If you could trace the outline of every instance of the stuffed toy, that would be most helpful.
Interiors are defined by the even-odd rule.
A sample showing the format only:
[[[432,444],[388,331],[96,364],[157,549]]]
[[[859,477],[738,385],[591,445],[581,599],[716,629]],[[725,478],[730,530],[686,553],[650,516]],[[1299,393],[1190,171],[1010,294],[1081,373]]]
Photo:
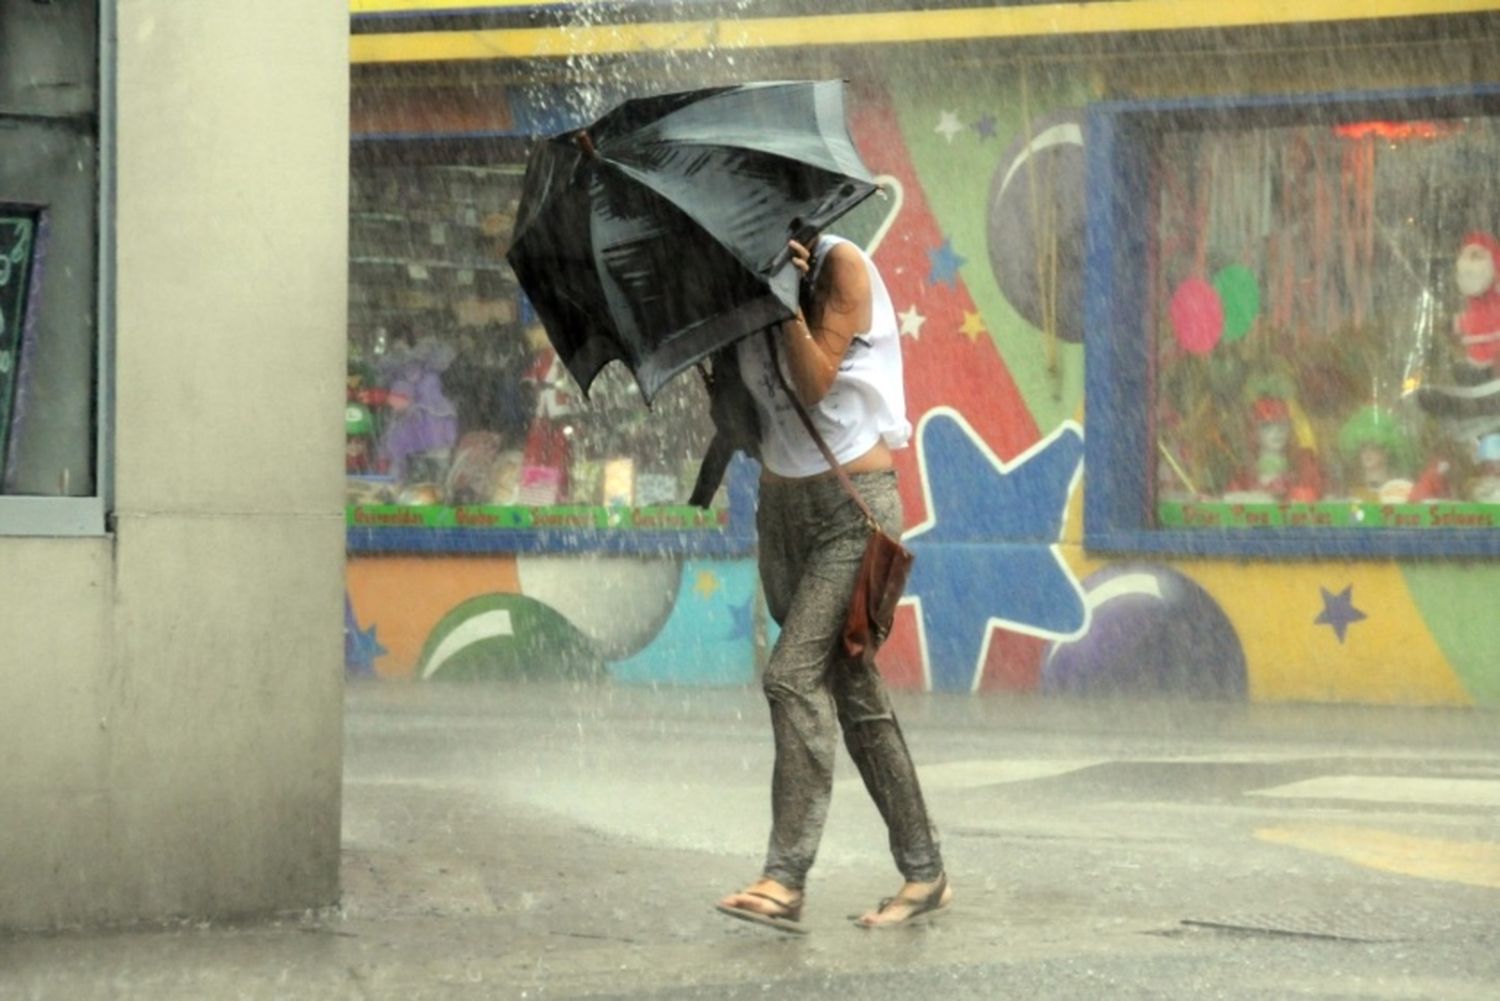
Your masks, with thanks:
[[[1475,475],[1469,490],[1471,499],[1477,502],[1494,504],[1500,502],[1500,433],[1491,433],[1479,438],[1475,451],[1476,466]]]
[[[443,392],[441,376],[455,358],[454,349],[428,336],[397,352],[389,362],[390,378],[386,403],[392,414],[381,441],[381,458],[387,462],[390,474],[399,482],[405,480],[413,457],[430,456],[444,465],[457,437],[457,410]]]
[[[1474,231],[1464,236],[1455,266],[1455,283],[1466,300],[1464,309],[1454,320],[1454,330],[1464,352],[1464,359],[1454,366],[1454,385],[1432,385],[1419,387],[1416,396],[1419,406],[1430,415],[1442,419],[1500,418],[1500,241],[1488,232]]]
[[[1382,503],[1408,503],[1416,486],[1410,478],[1414,464],[1414,448],[1410,437],[1394,414],[1372,405],[1357,411],[1340,429],[1338,440],[1339,450],[1352,474],[1350,478],[1350,493],[1357,499],[1378,501]]]
[[[1254,495],[1261,498],[1298,503],[1316,502],[1321,498],[1323,486],[1314,437],[1306,417],[1295,402],[1290,381],[1280,374],[1258,376],[1249,380],[1244,390],[1254,454],[1228,486],[1229,493]]]
[[[1496,377],[1496,364],[1500,359],[1500,280],[1500,241],[1489,233],[1476,231],[1465,235],[1456,264],[1455,275],[1457,286],[1466,299],[1465,309],[1455,320],[1456,331],[1461,341],[1470,371],[1466,382],[1486,381]]]
[[[1251,404],[1251,416],[1256,452],[1252,467],[1246,470],[1229,485],[1233,493],[1251,493],[1267,495],[1274,500],[1306,503],[1318,500],[1321,495],[1321,478],[1314,453],[1297,441],[1293,431],[1292,415],[1286,400],[1276,397],[1260,397]]]

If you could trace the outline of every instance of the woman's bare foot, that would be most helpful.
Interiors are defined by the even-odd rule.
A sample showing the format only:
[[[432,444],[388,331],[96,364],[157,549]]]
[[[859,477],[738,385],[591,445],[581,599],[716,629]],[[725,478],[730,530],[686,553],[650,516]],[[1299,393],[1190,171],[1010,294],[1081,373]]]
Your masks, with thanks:
[[[906,882],[896,896],[883,899],[876,909],[858,917],[855,922],[865,928],[891,927],[905,924],[920,916],[943,910],[951,904],[954,895],[945,875],[932,882]]]
[[[771,927],[783,932],[800,935],[807,933],[800,923],[803,898],[801,891],[791,889],[775,880],[764,877],[742,891],[724,897],[715,905],[718,911],[732,917]]]
[[[799,891],[791,889],[773,879],[763,877],[741,891],[727,895],[718,902],[719,908],[746,911],[762,915],[779,917],[799,913],[804,895]]]

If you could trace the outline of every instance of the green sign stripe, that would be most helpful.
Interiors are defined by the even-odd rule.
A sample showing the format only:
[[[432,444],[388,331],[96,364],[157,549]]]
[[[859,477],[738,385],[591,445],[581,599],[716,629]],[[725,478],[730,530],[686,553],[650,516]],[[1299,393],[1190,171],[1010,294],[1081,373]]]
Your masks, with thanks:
[[[606,530],[644,531],[725,530],[729,524],[729,511],[724,508],[701,509],[693,506],[612,507],[583,505],[535,507],[518,506],[370,505],[351,505],[346,508],[346,522],[350,527],[371,528],[405,528],[501,530]]]
[[[1319,528],[1484,529],[1500,526],[1500,504],[1459,503],[1404,504],[1354,503],[1236,503],[1221,501],[1193,502],[1168,501],[1158,503],[1158,527],[1166,528],[1208,529]]]

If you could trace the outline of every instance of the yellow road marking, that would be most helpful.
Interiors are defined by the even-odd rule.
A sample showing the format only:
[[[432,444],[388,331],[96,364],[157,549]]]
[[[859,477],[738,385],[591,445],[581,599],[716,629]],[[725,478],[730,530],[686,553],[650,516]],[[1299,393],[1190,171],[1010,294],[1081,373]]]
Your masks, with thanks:
[[[1283,844],[1343,859],[1375,870],[1426,879],[1500,889],[1500,844],[1480,841],[1463,841],[1411,836],[1383,830],[1341,826],[1261,828],[1254,833],[1257,838],[1270,843]]]
[[[1500,9],[1495,0],[1326,0],[1316,3],[1270,0],[1226,4],[1216,0],[1116,0],[1100,2],[810,16],[564,26],[533,28],[362,34],[351,37],[351,60],[356,63],[532,58],[670,51],[728,50],[1065,35],[1102,32],[1132,32],[1296,24],[1473,13]],[[506,3],[455,4],[436,0],[351,0],[353,13],[364,13],[514,6]]]

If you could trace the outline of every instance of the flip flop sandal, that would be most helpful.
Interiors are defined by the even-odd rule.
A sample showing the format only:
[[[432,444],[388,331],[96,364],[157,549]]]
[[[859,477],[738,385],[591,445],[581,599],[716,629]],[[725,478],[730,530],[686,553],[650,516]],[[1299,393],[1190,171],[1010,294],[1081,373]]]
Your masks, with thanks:
[[[881,899],[876,910],[876,914],[898,902],[907,906],[909,910],[906,916],[899,920],[877,924],[867,924],[859,920],[863,915],[850,915],[851,920],[858,926],[870,930],[876,930],[908,926],[918,919],[935,915],[945,910],[951,905],[951,901],[945,903],[942,898],[949,885],[945,874],[930,893],[920,900],[896,896]]]
[[[779,913],[771,914],[754,911],[747,908],[716,904],[716,910],[723,914],[743,920],[764,925],[789,934],[806,935],[808,930],[800,925],[802,905],[800,901],[795,904],[789,904],[768,895],[756,892],[748,892],[741,895],[759,898],[769,902],[780,909]]]

